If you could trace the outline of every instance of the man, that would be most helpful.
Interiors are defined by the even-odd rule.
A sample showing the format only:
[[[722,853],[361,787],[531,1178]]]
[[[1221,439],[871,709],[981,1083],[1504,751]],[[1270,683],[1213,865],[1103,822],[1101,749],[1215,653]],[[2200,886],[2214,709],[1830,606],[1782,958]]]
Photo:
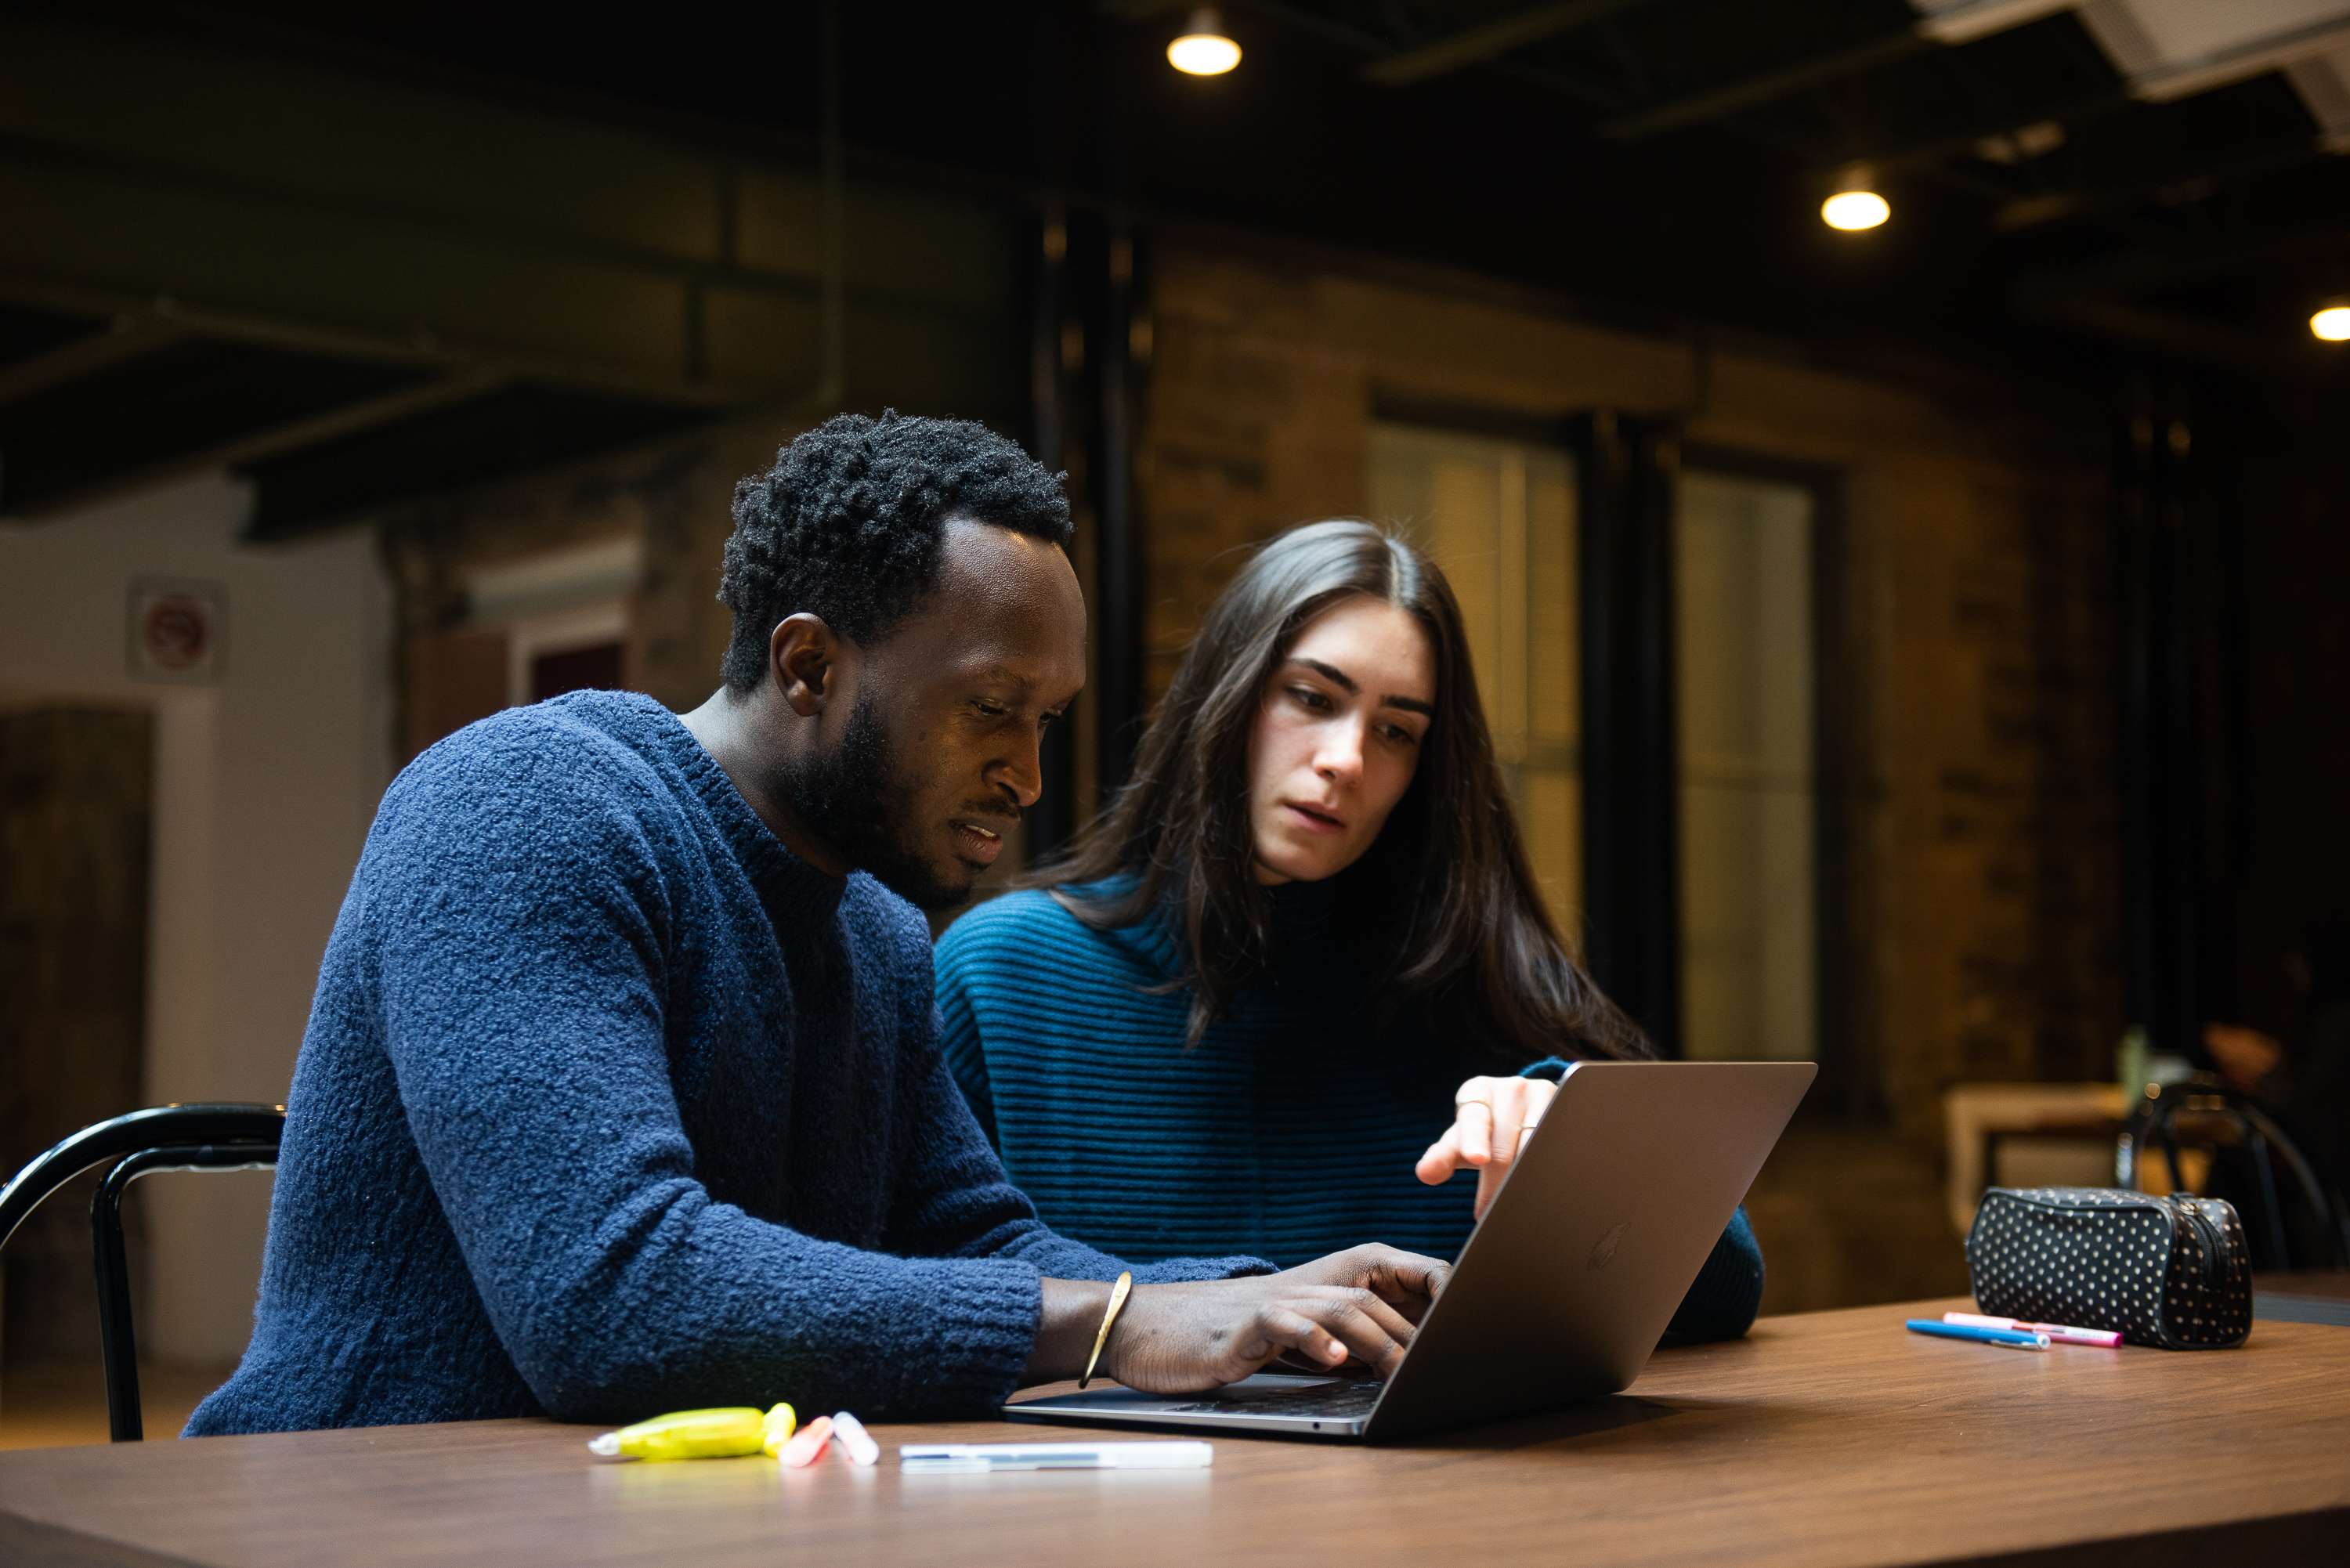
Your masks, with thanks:
[[[1038,739],[1083,681],[1083,614],[1058,484],[1015,448],[974,424],[842,416],[791,443],[770,473],[740,486],[720,595],[736,616],[721,691],[681,721],[647,698],[586,692],[484,721],[426,752],[388,791],[329,945],[289,1101],[255,1334],[239,1370],[195,1412],[191,1435],[527,1415],[617,1422],[673,1408],[776,1401],[897,1417],[984,1408],[1023,1384],[1076,1375],[1103,1324],[1118,1261],[1050,1233],[1003,1175],[937,1054],[927,927],[905,899],[941,908],[962,898],[1039,788]],[[1153,1391],[1202,1387],[1247,1374],[1275,1355],[1391,1364],[1443,1265],[1367,1247],[1279,1275],[1253,1259],[1180,1260],[1143,1268],[1101,1357],[1107,1375]]]

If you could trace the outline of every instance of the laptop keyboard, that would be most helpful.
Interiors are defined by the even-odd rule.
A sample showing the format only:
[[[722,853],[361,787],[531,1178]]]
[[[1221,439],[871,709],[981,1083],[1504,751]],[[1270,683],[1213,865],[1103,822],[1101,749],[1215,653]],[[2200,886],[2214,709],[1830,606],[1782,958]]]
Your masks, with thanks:
[[[1383,1385],[1377,1376],[1368,1374],[1355,1378],[1317,1380],[1304,1386],[1257,1389],[1172,1407],[1184,1413],[1243,1413],[1256,1415],[1292,1415],[1309,1417],[1343,1418],[1367,1417],[1377,1403]]]

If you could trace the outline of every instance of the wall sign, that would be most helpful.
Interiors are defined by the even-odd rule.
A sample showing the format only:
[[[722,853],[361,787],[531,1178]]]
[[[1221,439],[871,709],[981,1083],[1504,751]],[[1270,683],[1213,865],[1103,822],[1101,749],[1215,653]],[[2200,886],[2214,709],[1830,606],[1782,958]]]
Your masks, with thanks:
[[[127,607],[128,671],[133,679],[184,684],[211,684],[218,679],[224,666],[225,627],[225,594],[220,584],[141,577],[130,583]]]

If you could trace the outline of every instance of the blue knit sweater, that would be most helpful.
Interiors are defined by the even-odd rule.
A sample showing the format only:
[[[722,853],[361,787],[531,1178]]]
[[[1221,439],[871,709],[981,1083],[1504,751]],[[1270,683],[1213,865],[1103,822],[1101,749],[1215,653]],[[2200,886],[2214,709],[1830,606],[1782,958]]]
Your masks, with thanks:
[[[928,934],[920,915],[868,877],[821,875],[783,848],[689,731],[650,699],[586,692],[487,720],[432,748],[387,793],[330,941],[290,1094],[254,1335],[238,1371],[194,1413],[189,1435],[534,1415],[619,1422],[669,1409],[777,1401],[899,1417],[984,1409],[1012,1391],[1038,1329],[1041,1276],[1111,1279],[1123,1264],[1050,1232],[1005,1176],[938,1056]],[[1251,1259],[1167,1263],[1138,1278],[1201,1278],[1265,1268]]]
[[[1191,1052],[1182,1049],[1190,992],[1151,994],[1179,971],[1177,940],[1160,922],[1096,933],[1039,890],[1007,894],[964,915],[942,938],[936,959],[944,1056],[1013,1178],[1055,1231],[1131,1258],[1240,1248],[1288,1265],[1369,1240],[1451,1259],[1472,1229],[1473,1175],[1430,1188],[1412,1170],[1421,1153],[1451,1125],[1457,1085],[1479,1068],[1441,1048],[1424,1028],[1403,1024],[1377,1044],[1364,1002],[1368,976],[1329,918],[1334,884],[1290,883],[1272,895],[1281,960]],[[1742,1334],[1755,1317],[1764,1275],[1761,1252],[1742,1209],[1731,1222],[1672,1321],[1671,1332],[1690,1339]],[[1555,1075],[1556,1061],[1526,1070]]]

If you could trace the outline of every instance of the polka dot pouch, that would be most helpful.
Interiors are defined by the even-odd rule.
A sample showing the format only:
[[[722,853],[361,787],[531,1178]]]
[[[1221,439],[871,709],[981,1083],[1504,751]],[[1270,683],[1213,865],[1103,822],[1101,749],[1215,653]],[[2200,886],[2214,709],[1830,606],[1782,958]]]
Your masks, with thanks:
[[[2022,1189],[1993,1188],[1985,1194],[1965,1245],[1974,1295],[1982,1313],[2022,1320],[2117,1331],[2130,1343],[2172,1349],[2221,1348],[2241,1345],[2251,1332],[2251,1308],[2247,1242],[2236,1210],[2223,1200],[2182,1194],[2158,1197],[2125,1189],[2055,1188]]]

